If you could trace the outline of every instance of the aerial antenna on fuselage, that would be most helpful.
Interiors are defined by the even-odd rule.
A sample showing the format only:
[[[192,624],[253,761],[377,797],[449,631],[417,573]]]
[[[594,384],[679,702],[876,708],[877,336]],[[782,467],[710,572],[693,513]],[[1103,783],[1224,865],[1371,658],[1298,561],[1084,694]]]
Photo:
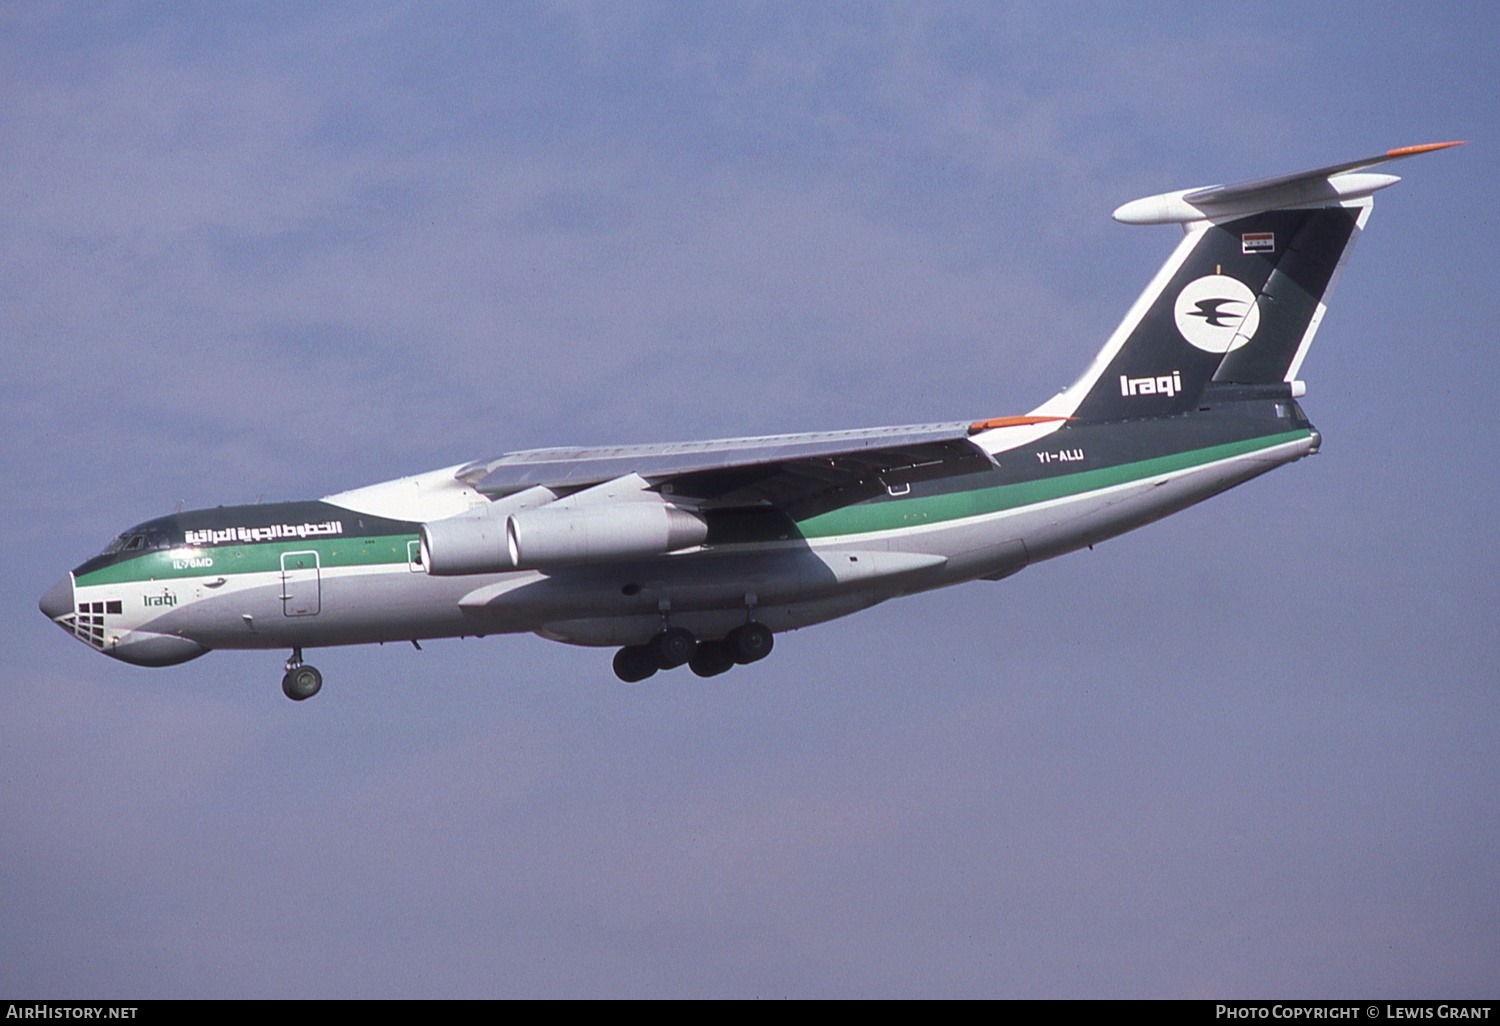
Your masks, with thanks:
[[[185,505],[185,499],[179,499],[174,508],[173,513],[180,513]]]

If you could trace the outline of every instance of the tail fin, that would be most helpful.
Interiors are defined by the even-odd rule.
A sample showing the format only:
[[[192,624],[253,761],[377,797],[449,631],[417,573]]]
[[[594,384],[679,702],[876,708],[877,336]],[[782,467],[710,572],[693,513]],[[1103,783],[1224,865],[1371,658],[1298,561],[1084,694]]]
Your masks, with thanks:
[[[1400,180],[1393,175],[1358,173],[1376,164],[1457,144],[1442,143],[1390,151],[1378,157],[1244,184],[1174,192],[1127,203],[1115,212],[1116,219],[1129,224],[1182,223],[1187,234],[1079,381],[1034,412],[1096,421],[1168,415],[1193,410],[1211,384],[1269,386],[1293,382],[1322,318],[1325,295],[1370,214],[1373,193]]]

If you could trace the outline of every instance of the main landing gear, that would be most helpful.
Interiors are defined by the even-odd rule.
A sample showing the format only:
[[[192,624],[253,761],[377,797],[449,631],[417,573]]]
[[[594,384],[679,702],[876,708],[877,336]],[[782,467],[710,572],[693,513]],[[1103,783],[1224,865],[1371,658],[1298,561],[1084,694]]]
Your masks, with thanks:
[[[287,660],[282,685],[285,696],[294,701],[303,701],[316,695],[322,686],[322,675],[316,668],[302,663],[302,653],[300,647],[294,649],[291,657]]]
[[[761,623],[749,622],[733,630],[722,640],[697,641],[690,631],[679,627],[667,627],[643,645],[624,646],[616,654],[613,661],[614,672],[625,683],[635,683],[649,678],[659,670],[669,670],[685,664],[698,676],[707,678],[726,672],[736,664],[743,665],[758,661],[771,653],[774,642],[772,631]]]

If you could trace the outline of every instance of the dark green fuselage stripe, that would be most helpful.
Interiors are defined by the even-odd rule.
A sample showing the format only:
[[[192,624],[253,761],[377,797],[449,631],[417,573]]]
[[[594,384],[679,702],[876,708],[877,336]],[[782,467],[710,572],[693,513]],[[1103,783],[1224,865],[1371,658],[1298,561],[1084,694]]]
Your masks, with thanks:
[[[153,552],[79,576],[75,583],[80,586],[189,578],[207,578],[255,572],[280,572],[282,553],[315,551],[321,569],[386,564],[405,564],[408,560],[408,542],[417,541],[417,534],[404,535],[251,543]]]
[[[797,525],[805,538],[822,538],[912,527],[993,513],[1137,481],[1259,451],[1309,437],[1309,430],[1295,430],[1060,476],[919,498],[887,500],[847,507],[804,520]]]

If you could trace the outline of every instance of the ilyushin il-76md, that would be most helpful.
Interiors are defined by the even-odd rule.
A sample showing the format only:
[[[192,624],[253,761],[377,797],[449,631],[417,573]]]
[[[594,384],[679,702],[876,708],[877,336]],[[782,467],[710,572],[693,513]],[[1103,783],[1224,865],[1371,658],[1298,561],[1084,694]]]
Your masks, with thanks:
[[[311,501],[219,507],[164,516],[132,527],[56,583],[39,602],[44,614],[98,652],[138,666],[167,667],[219,649],[289,649],[282,690],[296,701],[319,692],[323,675],[302,657],[309,648],[526,632],[569,644],[615,648],[613,670],[628,683],[685,665],[704,678],[768,657],[776,634],[838,618],[895,598],[972,580],[998,581],[1031,565],[1138,528],[1319,450],[1321,438],[1297,401],[1306,393],[1298,374],[1324,314],[1326,294],[1371,213],[1374,193],[1400,180],[1369,168],[1459,143],[1437,143],[1264,180],[1175,191],[1126,203],[1113,216],[1126,224],[1179,224],[1185,235],[1078,380],[1027,414],[918,425],[678,443],[518,450]]]

